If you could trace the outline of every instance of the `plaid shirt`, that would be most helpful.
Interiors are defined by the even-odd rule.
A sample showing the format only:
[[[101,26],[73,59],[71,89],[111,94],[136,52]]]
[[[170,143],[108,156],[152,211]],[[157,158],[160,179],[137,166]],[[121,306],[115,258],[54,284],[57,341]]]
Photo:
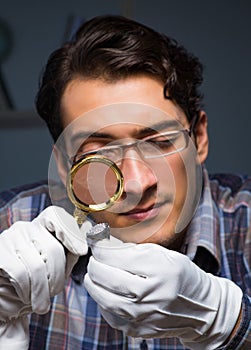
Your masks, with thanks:
[[[209,178],[204,168],[204,187],[200,204],[188,229],[186,240],[182,248],[182,252],[187,255],[199,266],[206,271],[230,279],[240,286],[244,292],[243,303],[243,316],[238,330],[231,342],[221,349],[234,350],[239,349],[244,350],[251,349],[251,227],[250,223],[251,207],[251,178],[238,175],[216,175]],[[89,295],[82,284],[87,262],[87,257],[80,259],[74,268],[73,274],[66,283],[63,292],[52,299],[51,310],[45,315],[31,315],[30,324],[30,350],[82,350],[132,350],[136,349],[163,350],[180,350],[186,348],[175,338],[151,339],[142,339],[128,337],[120,331],[111,328],[102,317],[94,300]],[[31,221],[35,217],[46,207],[51,204],[46,183],[39,183],[34,185],[3,192],[0,196],[0,231],[4,230],[17,220]]]

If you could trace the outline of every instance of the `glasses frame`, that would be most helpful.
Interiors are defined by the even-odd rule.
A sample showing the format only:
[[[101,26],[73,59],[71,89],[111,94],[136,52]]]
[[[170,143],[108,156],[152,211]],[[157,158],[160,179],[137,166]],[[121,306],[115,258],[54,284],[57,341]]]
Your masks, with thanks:
[[[166,156],[167,156],[180,152],[186,148],[187,148],[188,143],[188,139],[186,137],[186,144],[185,146],[170,153],[151,156],[146,156],[142,153],[138,147],[138,144],[148,141],[156,137],[156,135],[152,136],[147,136],[147,137],[140,140],[136,140],[125,144],[117,145],[113,145],[92,151],[87,152],[80,154],[78,154],[71,158],[72,165],[87,157],[92,156],[98,154],[99,151],[107,149],[119,148],[124,154],[124,150],[125,150],[132,147],[136,147],[138,152],[142,155],[144,159],[149,159],[160,158]],[[186,135],[191,138],[194,131],[196,127],[198,119],[198,118],[197,114],[191,121],[189,129],[173,130],[163,133],[161,133],[157,136],[162,136],[171,135],[178,132],[184,133]]]

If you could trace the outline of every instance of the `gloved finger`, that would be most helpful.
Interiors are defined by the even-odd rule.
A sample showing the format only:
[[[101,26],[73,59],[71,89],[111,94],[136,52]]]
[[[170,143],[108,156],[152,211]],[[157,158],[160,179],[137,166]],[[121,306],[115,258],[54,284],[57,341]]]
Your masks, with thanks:
[[[101,308],[111,313],[113,313],[129,320],[133,319],[135,315],[131,315],[129,311],[135,310],[136,309],[131,307],[131,303],[133,303],[132,299],[116,294],[108,290],[103,288],[99,285],[96,285],[90,278],[88,274],[86,274],[84,280],[84,285],[88,292]]]
[[[108,265],[116,267],[119,266],[122,270],[124,266],[124,262],[118,261],[118,258],[120,261],[120,257],[125,255],[125,251],[128,252],[128,248],[133,246],[137,244],[133,243],[125,243],[111,235],[109,239],[93,240],[88,240],[88,242],[92,252],[92,254],[96,260]]]
[[[80,257],[76,255],[71,253],[72,252],[67,251],[66,254],[66,259],[65,274],[66,280],[69,277],[75,264],[76,264],[79,258]]]
[[[7,277],[0,277],[0,321],[5,322],[10,319],[13,318],[17,318],[20,314],[21,313],[25,313],[27,314],[31,312],[31,305],[29,304],[24,304],[20,299],[14,287],[10,282],[9,278]]]
[[[156,329],[154,329],[151,333],[151,328],[146,330],[142,329],[139,325],[141,321],[140,322],[140,318],[120,316],[119,315],[103,309],[102,307],[99,307],[101,313],[103,317],[110,326],[114,328],[122,331],[128,336],[135,337],[135,338],[139,337],[146,338],[152,338],[157,335],[156,334]],[[159,337],[164,337],[162,336],[164,335],[161,336],[161,328],[158,332]],[[146,315],[143,317],[145,318],[148,316]]]
[[[92,226],[90,222],[86,221],[80,229],[76,221],[73,216],[69,214],[66,210],[60,207],[55,206],[51,206],[47,208],[36,218],[33,221],[47,228],[49,232],[53,232],[58,240],[72,253],[79,256],[87,254],[88,247],[86,240],[86,233]]]
[[[99,306],[100,311],[103,317],[110,326],[116,329],[124,331],[125,330],[127,331],[127,335],[130,335],[128,331],[128,328],[131,327],[132,321],[130,317],[130,322],[127,321],[129,321],[128,318],[123,317],[106,310]]]
[[[31,222],[15,222],[8,231],[1,234],[0,239],[1,248],[5,248],[3,253],[6,259],[1,259],[1,268],[10,275],[10,280],[24,304],[31,304],[34,311],[39,313],[43,313],[47,311],[50,305],[50,297],[62,290],[65,277],[65,256],[64,249],[60,242],[52,236],[45,227],[35,225]]]
[[[8,350],[12,350],[16,349],[21,350],[27,350],[29,346],[29,323],[28,318],[27,316],[23,316],[19,318],[7,323],[0,323],[0,349]]]
[[[20,228],[20,223],[16,223],[7,231],[9,232],[4,231],[0,236],[0,253],[1,257],[0,262],[0,266],[1,276],[6,277],[13,285],[20,299],[25,303],[29,303],[30,289],[30,281],[27,269],[20,261],[19,257],[16,253],[19,245],[20,239],[21,238],[21,243],[25,244],[21,237],[22,235],[16,235],[16,229]]]
[[[92,253],[96,260],[101,262],[107,265],[116,267],[122,270],[130,271],[131,273],[136,274],[141,276],[145,276],[149,273],[146,269],[146,263],[150,261],[150,257],[156,245],[148,243],[144,244],[126,243],[120,242],[119,245],[116,238],[114,245],[114,240],[111,236],[110,240],[106,239],[98,241],[93,243],[91,247]]]
[[[66,261],[63,247],[44,227],[40,227],[39,232],[35,232],[28,237],[29,242],[26,244],[19,244],[19,249],[17,253],[19,259],[24,265],[28,273],[30,284],[30,298],[33,311],[39,313],[43,313],[47,312],[50,306],[50,297],[59,293],[62,289],[64,285],[65,275],[65,267]],[[22,289],[22,279],[19,283]],[[27,250],[27,246],[31,246],[28,252]],[[27,231],[32,228],[31,227],[27,227]],[[30,223],[24,223],[28,226]]]
[[[131,273],[99,262],[92,257],[91,257],[88,265],[87,270],[89,277],[95,285],[99,285],[104,289],[108,290],[112,293],[120,295],[129,298],[133,299],[135,301],[140,299],[141,295],[140,291],[145,289],[144,286],[147,282],[145,278],[135,275]]]

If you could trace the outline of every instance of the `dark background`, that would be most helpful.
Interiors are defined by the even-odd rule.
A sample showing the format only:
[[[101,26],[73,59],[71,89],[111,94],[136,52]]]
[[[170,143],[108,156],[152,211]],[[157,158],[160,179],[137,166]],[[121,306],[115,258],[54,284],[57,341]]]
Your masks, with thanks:
[[[51,51],[60,46],[63,41],[72,18],[80,17],[86,19],[102,14],[120,14],[129,16],[175,38],[201,59],[205,67],[205,80],[203,87],[205,98],[205,107],[209,120],[210,155],[206,164],[210,172],[234,172],[251,173],[250,150],[250,134],[251,126],[250,111],[251,91],[250,87],[251,67],[251,1],[217,0],[174,0],[156,0],[152,1],[142,0],[129,1],[95,0],[90,1],[76,0],[69,1],[55,0],[31,1],[7,0],[0,5],[0,18],[8,27],[11,34],[11,47],[1,66],[2,73],[9,96],[13,104],[14,110],[8,111],[0,108],[0,152],[1,157],[0,190],[29,182],[47,178],[47,170],[52,144],[48,131],[33,111],[39,75]]]

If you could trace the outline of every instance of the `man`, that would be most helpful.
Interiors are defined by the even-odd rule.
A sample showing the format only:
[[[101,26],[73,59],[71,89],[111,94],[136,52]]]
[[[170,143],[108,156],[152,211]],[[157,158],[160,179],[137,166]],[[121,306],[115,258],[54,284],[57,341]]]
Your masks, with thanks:
[[[94,213],[79,228],[71,215],[58,205],[53,187],[49,193],[47,185],[43,183],[3,193],[1,197],[1,287],[0,291],[1,309],[1,345],[21,349],[27,349],[28,319],[26,315],[32,313],[29,319],[30,337],[29,349],[250,349],[250,291],[251,287],[250,264],[250,179],[240,176],[214,176],[209,180],[204,164],[208,151],[207,117],[202,108],[202,97],[199,90],[202,79],[202,66],[198,60],[175,42],[138,23],[117,16],[103,16],[86,22],[79,30],[74,40],[54,52],[48,61],[37,97],[37,110],[46,122],[55,142],[55,156],[60,179],[65,184],[69,167],[80,159],[97,154],[112,158],[124,175],[123,195],[111,209]],[[90,225],[105,222],[111,226],[111,238],[96,241],[89,239],[92,255],[89,260],[86,238]],[[202,164],[202,181],[197,167]]]

